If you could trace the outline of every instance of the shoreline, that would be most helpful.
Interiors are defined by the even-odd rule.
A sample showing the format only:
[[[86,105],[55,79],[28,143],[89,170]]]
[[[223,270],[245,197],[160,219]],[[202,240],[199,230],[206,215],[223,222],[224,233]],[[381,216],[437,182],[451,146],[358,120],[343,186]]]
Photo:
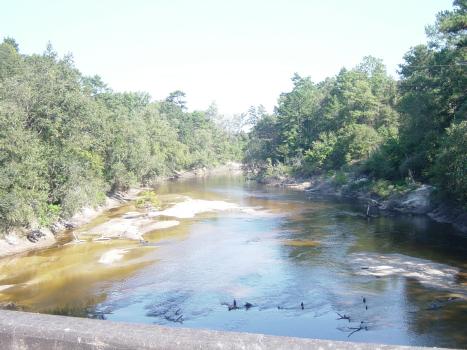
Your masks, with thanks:
[[[418,215],[426,215],[437,222],[450,224],[462,234],[467,234],[467,212],[460,208],[441,202],[437,202],[432,199],[433,187],[421,184],[403,193],[383,198],[367,190],[351,190],[349,183],[337,185],[332,179],[321,176],[315,176],[308,178],[284,177],[267,178],[258,182],[267,186],[282,187],[317,195],[348,199],[355,199],[367,206],[366,215],[370,217],[374,216],[395,214]],[[156,179],[151,186],[134,187],[125,192],[118,192],[107,195],[104,204],[96,207],[85,207],[68,220],[61,219],[47,228],[31,229],[19,228],[5,235],[0,241],[0,258],[21,254],[50,247],[59,243],[58,236],[70,229],[76,229],[87,224],[108,210],[119,207],[138,198],[139,193],[147,189],[151,189],[158,184],[169,181],[178,181],[192,178],[226,174],[236,174],[243,173],[241,163],[231,162],[211,168],[206,167],[179,172],[167,177]],[[41,233],[31,240],[27,237],[32,233]],[[354,184],[365,180],[364,178],[352,179]]]
[[[57,236],[70,229],[77,228],[88,223],[106,211],[120,206],[129,201],[136,199],[139,192],[145,188],[132,188],[125,192],[118,192],[107,195],[105,201],[102,205],[95,207],[84,207],[71,218],[67,220],[60,219],[49,227],[33,229],[18,228],[5,235],[0,241],[0,259],[6,257],[25,253],[50,247],[58,243]],[[37,232],[37,241],[28,238],[31,232]]]
[[[140,192],[148,189],[152,189],[158,183],[169,181],[176,181],[191,178],[208,176],[229,173],[229,174],[242,172],[240,163],[234,162],[226,162],[228,163],[210,168],[206,167],[188,170],[183,172],[178,172],[170,176],[155,179],[151,186],[144,186],[134,187],[124,192],[117,192],[106,195],[105,201],[102,205],[95,207],[84,207],[72,217],[67,220],[61,219],[54,223],[49,228],[37,228],[33,229],[17,228],[6,234],[0,240],[0,259],[50,247],[58,243],[57,236],[65,232],[70,229],[76,229],[90,222],[108,210],[119,207],[129,202],[137,199]]]
[[[405,191],[404,193],[392,194],[384,198],[368,190],[361,189],[353,190],[352,185],[364,182],[369,182],[368,178],[362,177],[350,180],[343,184],[337,184],[330,178],[326,178],[322,176],[315,176],[307,178],[286,177],[276,178],[268,178],[257,181],[267,186],[282,187],[309,193],[311,195],[315,194],[338,198],[355,199],[367,205],[366,215],[370,217],[373,216],[393,214],[420,215],[426,215],[436,222],[449,224],[462,234],[467,235],[467,211],[460,207],[433,198],[434,187],[424,184],[418,184],[412,189]]]

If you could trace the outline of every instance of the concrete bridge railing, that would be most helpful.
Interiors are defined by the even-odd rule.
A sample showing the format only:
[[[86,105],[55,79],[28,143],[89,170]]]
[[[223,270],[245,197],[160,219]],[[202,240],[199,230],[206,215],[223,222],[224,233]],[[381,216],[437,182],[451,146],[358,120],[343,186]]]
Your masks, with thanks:
[[[271,336],[256,334],[226,332],[206,330],[172,328],[142,324],[134,324],[70,317],[0,310],[0,349],[44,349],[48,350],[61,349],[71,350],[76,349],[201,349],[281,349],[294,350],[309,349],[332,350],[339,349],[358,350],[381,349],[387,350],[392,349],[427,349],[422,348],[334,341]]]

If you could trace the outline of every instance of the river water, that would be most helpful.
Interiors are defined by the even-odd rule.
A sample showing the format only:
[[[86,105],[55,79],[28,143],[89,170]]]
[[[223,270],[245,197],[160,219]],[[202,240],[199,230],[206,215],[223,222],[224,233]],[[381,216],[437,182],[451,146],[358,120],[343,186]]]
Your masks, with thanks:
[[[396,344],[455,347],[467,347],[467,240],[447,225],[438,224],[425,217],[405,216],[366,218],[364,206],[358,203],[326,198],[291,190],[264,187],[237,177],[225,176],[165,183],[155,190],[166,209],[153,216],[154,221],[170,220],[180,222],[178,226],[155,230],[145,235],[145,243],[120,239],[93,241],[87,232],[109,220],[122,218],[125,213],[139,211],[132,203],[110,211],[75,232],[85,243],[63,245],[70,240],[70,233],[65,234],[55,247],[0,260],[0,301],[13,302],[28,311],[101,318],[109,320],[156,324],[178,327],[204,328],[302,337]],[[238,308],[229,311],[235,301]]]

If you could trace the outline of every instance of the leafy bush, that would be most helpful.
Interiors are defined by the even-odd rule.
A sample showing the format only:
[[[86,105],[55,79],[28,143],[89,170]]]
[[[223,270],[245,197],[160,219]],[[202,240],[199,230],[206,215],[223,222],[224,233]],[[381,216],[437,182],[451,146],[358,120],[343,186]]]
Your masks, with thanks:
[[[184,93],[176,92],[163,101],[151,101],[148,94],[131,92],[117,93],[108,88],[98,76],[90,77],[82,76],[69,56],[60,59],[50,46],[42,55],[21,55],[14,40],[6,38],[0,46],[0,230],[4,232],[15,226],[26,226],[38,223],[48,225],[60,215],[67,218],[84,206],[101,204],[107,191],[125,190],[135,185],[147,184],[159,176],[192,166],[209,166],[237,158],[242,147],[241,138],[230,134],[217,126],[205,112],[187,112],[183,102]],[[154,198],[143,198],[152,203],[156,202]]]
[[[448,128],[444,137],[440,148],[440,152],[437,157],[433,169],[436,184],[445,191],[447,195],[461,203],[467,203],[467,121],[462,121],[461,123],[455,124]]]
[[[334,184],[341,186],[347,183],[348,182],[348,178],[346,173],[342,171],[337,171],[334,176],[333,179]]]
[[[335,146],[337,142],[337,138],[334,133],[331,132],[327,133],[321,133],[318,140],[313,141],[311,148],[305,152],[304,159],[304,171],[309,173],[313,173],[318,172],[326,168],[326,165],[330,156],[332,155],[335,150]]]
[[[381,137],[377,132],[377,131],[370,126],[362,124],[353,124],[341,129],[338,134],[338,141],[337,141],[334,153],[334,166],[338,167],[345,165],[351,165],[367,159],[378,147],[381,141]]]
[[[60,205],[54,204],[48,204],[42,206],[38,216],[40,226],[43,227],[48,227],[59,219],[62,210]]]
[[[147,190],[142,192],[141,192],[135,202],[136,207],[139,208],[143,208],[147,206],[151,206],[155,208],[159,208],[161,204],[161,203],[159,199],[154,191]]]
[[[390,196],[393,192],[394,188],[394,185],[390,182],[386,180],[379,179],[371,184],[370,187],[371,191],[375,194],[382,198],[386,198]]]
[[[408,174],[408,169],[404,169],[401,165],[404,155],[403,148],[398,139],[399,138],[389,138],[364,162],[362,170],[373,177],[391,180],[400,179]]]
[[[377,195],[382,198],[387,198],[394,194],[401,194],[407,192],[408,190],[415,189],[417,185],[413,183],[409,183],[406,181],[393,182],[386,180],[382,179],[378,179],[378,180],[370,182],[367,187],[369,188],[371,192]]]
[[[329,169],[333,168],[338,169],[344,166],[354,165],[366,159],[373,153],[380,143],[382,138],[372,127],[360,124],[352,124],[341,129],[336,133],[331,132],[325,133],[321,133],[318,140],[314,141],[311,148],[305,152],[304,163],[305,170],[310,173],[318,172],[325,169]]]

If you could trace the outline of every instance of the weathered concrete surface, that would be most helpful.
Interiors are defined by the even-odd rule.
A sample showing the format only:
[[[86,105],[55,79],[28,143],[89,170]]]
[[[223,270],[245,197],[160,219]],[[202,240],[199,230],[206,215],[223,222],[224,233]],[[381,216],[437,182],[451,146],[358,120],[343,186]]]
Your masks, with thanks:
[[[427,349],[422,348],[320,340],[285,337],[269,336],[259,334],[235,333],[206,330],[168,328],[154,325],[119,323],[97,320],[2,310],[0,314],[0,349],[45,349],[49,350],[60,349],[224,349],[285,349],[289,350],[308,349],[332,350],[339,349],[358,350],[381,349]]]

